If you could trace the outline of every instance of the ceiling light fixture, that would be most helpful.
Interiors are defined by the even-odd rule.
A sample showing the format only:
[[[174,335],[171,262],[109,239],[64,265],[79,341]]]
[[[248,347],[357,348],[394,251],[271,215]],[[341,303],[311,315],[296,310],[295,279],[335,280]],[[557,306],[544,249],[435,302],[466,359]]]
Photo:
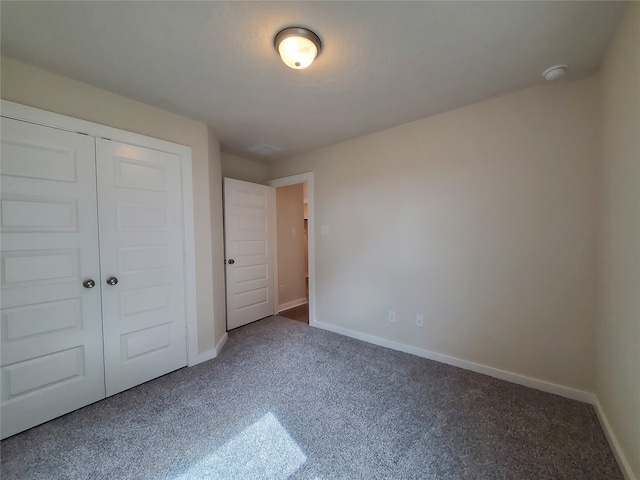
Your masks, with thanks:
[[[549,81],[557,80],[557,79],[561,78],[565,75],[568,64],[559,64],[561,65],[556,65],[546,69],[543,73],[544,78]]]
[[[321,51],[322,47],[320,38],[313,31],[300,27],[289,27],[278,32],[274,39],[274,46],[279,53],[284,63],[291,68],[296,69],[303,69],[309,66]]]

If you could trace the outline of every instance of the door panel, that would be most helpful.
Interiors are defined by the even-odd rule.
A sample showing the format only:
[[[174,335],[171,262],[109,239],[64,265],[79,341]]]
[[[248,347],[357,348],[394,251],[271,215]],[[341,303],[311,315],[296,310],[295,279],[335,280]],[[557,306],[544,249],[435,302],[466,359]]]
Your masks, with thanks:
[[[94,138],[4,118],[2,118],[2,151],[0,227],[2,246],[0,271],[2,292],[0,340],[2,351],[0,360],[1,382],[1,435],[6,437],[101,399],[105,397],[98,253]],[[89,289],[81,285],[89,277],[96,281],[96,287]]]
[[[101,277],[103,302],[106,393],[112,395],[186,365],[186,330],[182,220],[181,166],[179,156],[101,139],[96,139],[97,156],[99,208]],[[110,277],[117,277],[117,284],[111,286],[105,282]]]
[[[225,247],[227,263],[226,268],[227,300],[227,328],[232,329],[274,314],[273,238],[274,202],[273,189],[267,186],[226,178],[224,182],[225,214]]]

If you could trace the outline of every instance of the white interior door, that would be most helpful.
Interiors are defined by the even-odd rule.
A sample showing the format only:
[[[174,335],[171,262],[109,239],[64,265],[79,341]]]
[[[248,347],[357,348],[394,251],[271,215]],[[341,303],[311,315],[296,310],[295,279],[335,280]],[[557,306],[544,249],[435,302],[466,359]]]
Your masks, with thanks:
[[[271,187],[232,179],[224,178],[225,249],[226,263],[227,308],[227,328],[232,329],[274,314],[274,297],[275,287],[273,266],[275,212],[274,191]]]
[[[114,394],[182,367],[186,365],[186,332],[181,175],[180,159],[177,155],[96,138],[99,214],[104,334],[106,390],[107,396]]]
[[[69,412],[105,397],[98,250],[94,138],[28,123],[1,118],[1,216],[0,225],[2,238],[1,269],[1,433],[3,438]],[[90,279],[96,281],[93,288],[84,288],[82,283]]]

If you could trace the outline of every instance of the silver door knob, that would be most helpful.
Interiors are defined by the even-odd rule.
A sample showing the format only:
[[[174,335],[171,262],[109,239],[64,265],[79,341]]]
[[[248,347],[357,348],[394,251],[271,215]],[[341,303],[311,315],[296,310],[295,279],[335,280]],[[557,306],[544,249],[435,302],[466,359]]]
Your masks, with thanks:
[[[118,279],[117,278],[112,276],[107,278],[106,283],[109,285],[115,285],[118,283]]]
[[[229,259],[228,262],[228,264],[234,264],[235,262],[235,260],[233,259]]]
[[[83,282],[83,287],[88,288],[93,288],[95,285],[95,281],[91,279],[88,279]]]

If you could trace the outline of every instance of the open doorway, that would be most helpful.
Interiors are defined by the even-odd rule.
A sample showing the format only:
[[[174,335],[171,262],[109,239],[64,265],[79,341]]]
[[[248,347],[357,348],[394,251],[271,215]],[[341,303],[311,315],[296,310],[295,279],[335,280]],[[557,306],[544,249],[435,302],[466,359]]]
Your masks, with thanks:
[[[315,280],[314,229],[314,196],[313,173],[310,172],[272,180],[268,183],[275,189],[277,247],[274,264],[275,280],[275,313],[312,325],[315,325]],[[288,206],[278,205],[278,198],[290,197]],[[279,190],[283,187],[291,187],[290,190]]]
[[[282,316],[309,324],[309,303],[308,232],[308,211],[307,182],[276,187],[276,216],[277,242],[277,307],[276,311]]]

